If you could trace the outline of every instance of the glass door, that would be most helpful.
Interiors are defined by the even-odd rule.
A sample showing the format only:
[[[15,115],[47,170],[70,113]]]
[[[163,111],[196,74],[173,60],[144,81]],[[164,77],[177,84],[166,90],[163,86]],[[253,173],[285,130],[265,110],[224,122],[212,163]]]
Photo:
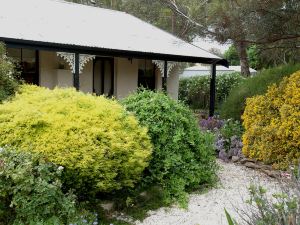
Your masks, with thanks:
[[[98,95],[103,95],[112,96],[114,93],[114,59],[112,58],[98,57],[94,60],[93,73],[93,91]]]

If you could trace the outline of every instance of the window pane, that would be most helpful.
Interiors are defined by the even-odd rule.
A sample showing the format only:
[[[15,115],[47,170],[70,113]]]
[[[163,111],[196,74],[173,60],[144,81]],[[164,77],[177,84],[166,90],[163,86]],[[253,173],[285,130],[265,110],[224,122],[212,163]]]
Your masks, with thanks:
[[[21,49],[11,48],[7,48],[7,56],[12,58],[14,59],[18,62],[22,61],[21,60]]]
[[[139,60],[138,80],[138,86],[147,88],[151,90],[154,90],[155,88],[155,81],[154,66],[151,60]]]

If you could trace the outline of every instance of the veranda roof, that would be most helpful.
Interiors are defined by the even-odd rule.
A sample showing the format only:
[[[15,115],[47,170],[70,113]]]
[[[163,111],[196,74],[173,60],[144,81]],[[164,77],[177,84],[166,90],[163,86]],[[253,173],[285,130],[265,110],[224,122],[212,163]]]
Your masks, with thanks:
[[[227,61],[220,58],[202,49],[184,41],[129,14],[122,12],[89,6],[85,6],[58,0],[1,0],[0,13],[0,40],[10,44],[19,44],[31,46],[38,46],[41,48],[56,48],[60,50],[108,54],[118,56],[145,57],[164,60],[175,61],[183,61],[221,64],[227,66]]]

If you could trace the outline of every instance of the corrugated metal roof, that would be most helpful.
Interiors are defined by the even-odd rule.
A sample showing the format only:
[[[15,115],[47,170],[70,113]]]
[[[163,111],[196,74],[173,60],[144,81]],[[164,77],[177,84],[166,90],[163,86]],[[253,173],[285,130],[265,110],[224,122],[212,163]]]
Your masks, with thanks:
[[[45,43],[51,43],[102,49],[118,50],[132,52],[148,53],[196,58],[220,59],[220,58],[200,48],[186,42],[135,17],[123,12],[87,6],[56,0],[0,0],[1,4],[0,11],[0,40],[12,39]]]

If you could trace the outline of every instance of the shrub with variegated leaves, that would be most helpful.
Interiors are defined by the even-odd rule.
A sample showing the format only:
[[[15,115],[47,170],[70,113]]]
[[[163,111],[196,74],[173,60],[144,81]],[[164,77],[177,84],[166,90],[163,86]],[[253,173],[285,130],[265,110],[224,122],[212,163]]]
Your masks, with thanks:
[[[269,164],[273,164],[274,167],[279,168],[286,168],[291,164],[295,164],[299,162],[300,154],[300,70],[282,81],[279,85],[273,85],[269,87],[266,94],[247,99],[245,111],[243,117],[245,130],[245,134],[243,136],[243,153],[248,157],[255,158]]]
[[[132,187],[140,178],[141,174],[148,163],[152,148],[151,142],[147,134],[147,129],[140,126],[133,115],[129,115],[117,101],[108,99],[102,96],[99,97],[78,92],[74,89],[57,89],[51,90],[40,87],[24,85],[13,100],[0,105],[0,146],[10,146],[30,152],[41,154],[55,164],[65,167],[64,184],[71,188],[75,188],[80,194],[102,192],[108,192],[126,187]]]

